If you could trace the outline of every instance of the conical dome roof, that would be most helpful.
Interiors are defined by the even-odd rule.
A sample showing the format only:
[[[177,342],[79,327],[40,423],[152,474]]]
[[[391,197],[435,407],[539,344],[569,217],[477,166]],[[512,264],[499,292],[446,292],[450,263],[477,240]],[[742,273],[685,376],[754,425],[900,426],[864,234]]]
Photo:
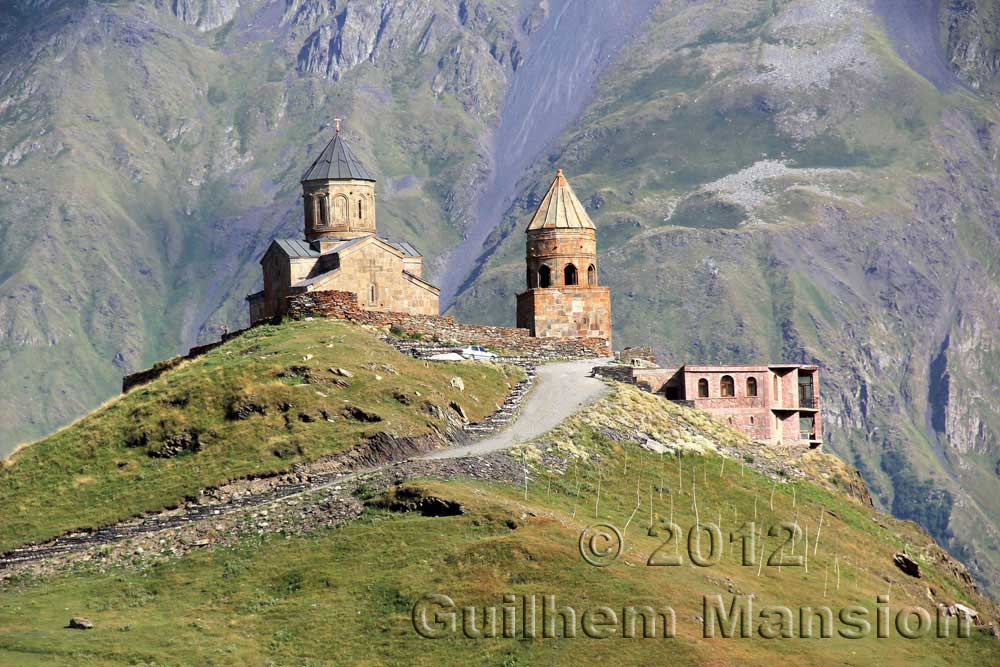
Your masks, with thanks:
[[[376,180],[353,153],[341,135],[338,122],[336,134],[319,156],[306,171],[300,181],[323,180],[365,180],[372,181]]]
[[[561,169],[559,169],[553,182],[540,204],[528,226],[527,231],[546,229],[597,229],[581,203],[571,188]]]

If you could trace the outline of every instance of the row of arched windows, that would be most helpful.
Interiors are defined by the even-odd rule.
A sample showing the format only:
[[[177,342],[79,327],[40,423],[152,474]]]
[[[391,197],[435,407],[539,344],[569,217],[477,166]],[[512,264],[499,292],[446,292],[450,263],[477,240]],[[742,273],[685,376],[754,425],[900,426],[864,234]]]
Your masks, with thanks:
[[[538,269],[537,274],[529,267],[527,270],[527,278],[528,288],[547,288],[552,286],[552,271],[549,266],[543,264]],[[570,263],[563,268],[563,285],[579,285],[579,277],[577,268],[574,264]],[[587,284],[594,287],[597,283],[596,268],[592,263],[587,270]]]
[[[735,397],[736,393],[736,384],[734,378],[729,375],[724,375],[720,380],[720,397]],[[748,377],[746,381],[746,397],[754,397],[758,396],[758,380],[754,377]],[[708,398],[710,394],[709,382],[707,378],[700,378],[698,381],[698,398]]]
[[[332,199],[325,195],[320,195],[310,198],[315,208],[314,220],[318,220],[320,227],[326,227],[332,222],[347,222],[352,213],[360,220],[364,218],[365,204],[363,198],[358,199],[356,203],[356,210],[352,211],[348,199],[345,195],[336,195]]]

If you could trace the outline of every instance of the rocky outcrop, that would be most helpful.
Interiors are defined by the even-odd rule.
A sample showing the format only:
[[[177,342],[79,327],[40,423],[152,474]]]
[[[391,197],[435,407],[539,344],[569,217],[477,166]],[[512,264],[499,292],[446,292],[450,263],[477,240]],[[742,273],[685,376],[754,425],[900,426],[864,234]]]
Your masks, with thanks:
[[[457,14],[452,12],[452,8],[423,0],[384,0],[376,3],[352,0],[338,6],[332,13],[326,10],[328,5],[317,0],[307,0],[296,9],[293,22],[311,31],[299,51],[296,62],[297,69],[302,73],[318,75],[336,81],[365,62],[378,66],[408,59],[413,54],[423,57],[436,57],[436,66],[428,85],[437,94],[451,93],[462,100],[467,109],[481,115],[495,115],[508,72],[513,71],[523,59],[509,24],[512,18],[503,14],[497,15],[480,3],[471,9],[466,2],[460,3]]]
[[[158,4],[163,7],[177,18],[187,24],[195,27],[201,31],[211,31],[226,25],[234,18],[240,7],[239,0],[158,0]]]
[[[953,71],[971,87],[978,90],[993,88],[1000,73],[1000,36],[996,28],[1000,19],[1000,4],[993,0],[953,0],[941,4],[944,15],[942,19],[946,26],[946,53]]]

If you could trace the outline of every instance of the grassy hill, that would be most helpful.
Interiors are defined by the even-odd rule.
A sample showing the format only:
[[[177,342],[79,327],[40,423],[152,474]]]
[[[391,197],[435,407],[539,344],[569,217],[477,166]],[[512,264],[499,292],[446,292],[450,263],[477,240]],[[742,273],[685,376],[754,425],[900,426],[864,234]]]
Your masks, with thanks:
[[[107,570],[83,561],[61,575],[12,581],[0,597],[0,665],[466,665],[651,664],[669,654],[671,664],[997,665],[996,640],[975,629],[969,637],[906,639],[892,629],[888,638],[843,639],[836,620],[831,639],[800,639],[796,612],[793,639],[762,640],[753,621],[753,639],[703,639],[704,596],[721,595],[727,609],[732,596],[753,595],[755,608],[772,605],[842,608],[860,604],[874,624],[877,594],[889,594],[892,619],[903,605],[928,608],[960,601],[995,619],[996,609],[959,577],[963,569],[913,523],[896,520],[872,510],[852,468],[821,452],[780,452],[748,442],[740,434],[702,414],[623,386],[534,443],[491,459],[492,479],[424,469],[404,482],[405,466],[361,482],[352,492],[367,505],[357,520],[302,535],[259,531],[249,524],[231,546],[199,550],[182,558],[138,557]],[[676,633],[673,639],[645,638],[624,639],[617,627],[609,638],[546,639],[466,638],[459,634],[428,640],[414,630],[413,609],[428,594],[446,595],[459,606],[503,607],[503,596],[554,595],[558,605],[578,610],[640,606],[674,609]],[[696,568],[684,547],[649,529],[665,518],[688,530],[698,522],[720,524],[724,535],[754,518],[757,541],[745,562],[743,541],[721,542],[717,560]],[[614,524],[625,535],[621,557],[607,567],[594,567],[580,558],[581,531],[596,523]],[[891,556],[904,550],[920,564],[922,578],[909,578],[894,567]],[[62,629],[71,613],[89,616],[96,628],[85,633]],[[794,547],[779,530],[769,537],[768,528],[783,522],[801,527]],[[648,565],[677,553],[683,565]],[[427,500],[449,512],[422,512]],[[709,555],[707,531],[699,549]],[[790,560],[771,565],[772,553]]]
[[[898,516],[918,519],[967,563],[983,584],[1000,591],[1000,494],[996,494],[1000,414],[996,406],[995,343],[1000,285],[995,259],[1000,253],[997,182],[1000,117],[992,100],[973,93],[954,75],[928,81],[912,59],[935,55],[936,42],[899,46],[890,28],[922,18],[905,3],[819,2],[662,2],[634,43],[615,60],[581,116],[522,178],[522,196],[513,203],[491,241],[481,271],[455,303],[454,313],[471,320],[501,322],[508,318],[508,305],[523,283],[523,227],[557,166],[564,169],[598,227],[600,280],[611,287],[617,345],[652,345],[664,364],[810,362],[822,367],[827,445],[862,469],[878,503]],[[997,2],[939,3],[942,13],[978,9],[986,26]],[[989,51],[991,28],[963,35],[978,50]],[[871,5],[895,5],[892,17],[881,16]]]
[[[73,529],[97,527],[141,513],[174,506],[202,490],[239,478],[287,471],[296,464],[347,450],[379,432],[411,438],[449,429],[450,403],[460,405],[470,420],[478,420],[494,412],[523,371],[512,367],[462,363],[428,364],[403,355],[359,327],[335,320],[318,320],[259,327],[133,391],[47,439],[21,449],[0,466],[0,552],[22,543],[48,539]],[[450,381],[461,377],[461,391]]]

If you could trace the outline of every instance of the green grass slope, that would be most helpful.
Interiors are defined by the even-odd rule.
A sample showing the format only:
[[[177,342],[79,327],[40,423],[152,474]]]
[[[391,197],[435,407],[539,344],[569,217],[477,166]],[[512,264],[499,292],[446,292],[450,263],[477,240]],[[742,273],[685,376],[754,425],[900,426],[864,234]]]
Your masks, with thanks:
[[[836,620],[831,638],[800,639],[796,612],[792,638],[763,639],[757,633],[761,618],[751,620],[752,638],[703,639],[704,596],[752,595],[757,611],[768,605],[830,607],[835,616],[845,606],[863,606],[874,628],[877,594],[889,594],[890,620],[903,606],[933,607],[961,600],[987,615],[996,613],[990,604],[958,581],[941,549],[915,524],[890,519],[844,493],[853,470],[820,453],[771,462],[785,471],[774,478],[715,452],[737,453],[759,465],[765,452],[703,415],[625,387],[511,456],[527,464],[529,481],[415,480],[374,499],[358,521],[302,537],[245,535],[235,546],[99,574],[87,567],[46,581],[23,581],[0,596],[0,665],[396,665],[480,665],[497,667],[582,664],[763,665],[997,665],[997,642],[976,630],[967,638],[943,638],[904,639],[892,628],[887,638],[844,639]],[[606,639],[588,638],[579,627],[576,638],[522,638],[491,638],[471,639],[457,634],[429,640],[414,631],[413,608],[428,594],[446,595],[460,607],[503,607],[503,596],[554,595],[558,604],[582,612],[607,606],[620,615],[627,605],[674,609],[676,638],[644,638],[641,623],[634,638],[625,639],[616,625]],[[668,518],[686,530],[700,522],[720,523],[724,535],[754,518],[758,541],[744,566],[741,541],[721,543],[717,561],[696,568],[684,547],[648,530]],[[606,568],[597,568],[581,560],[580,531],[598,522],[615,524],[626,538],[621,558]],[[462,504],[463,514],[436,518],[385,509],[403,493],[450,500]],[[905,549],[921,563],[922,579],[907,578],[891,565],[892,554]],[[784,521],[799,525],[803,535],[780,551],[784,536],[766,536],[769,528]],[[86,614],[96,625],[90,632],[62,629],[71,613]],[[652,436],[669,449],[663,456],[636,444]],[[655,552],[657,560],[680,552],[683,565],[648,565]],[[773,552],[802,564],[768,565]],[[709,554],[707,531],[701,553]]]
[[[496,365],[455,363],[429,364],[401,354],[365,330],[343,322],[325,319],[259,327],[133,391],[51,437],[21,449],[0,467],[0,552],[29,541],[41,541],[73,529],[97,527],[141,513],[175,505],[202,489],[243,477],[285,471],[294,464],[348,449],[377,433],[416,437],[449,426],[426,409],[433,404],[447,411],[451,402],[459,404],[473,422],[494,412],[523,371]],[[465,382],[462,392],[450,383],[455,376]],[[343,368],[351,377],[336,374]]]
[[[621,53],[580,118],[523,178],[524,193],[495,234],[482,273],[453,306],[458,317],[499,322],[510,321],[513,294],[523,288],[524,225],[557,166],[564,169],[598,227],[600,282],[611,287],[616,345],[652,345],[664,364],[802,362],[821,366],[828,446],[863,470],[879,505],[908,518],[917,518],[970,566],[981,582],[1000,592],[1000,540],[996,464],[1000,457],[1000,414],[990,397],[997,394],[995,339],[1000,282],[995,266],[1000,250],[997,178],[1000,118],[994,105],[958,85],[940,90],[909,67],[866,2],[843,2],[832,12],[827,2],[663,2],[633,46]]]

